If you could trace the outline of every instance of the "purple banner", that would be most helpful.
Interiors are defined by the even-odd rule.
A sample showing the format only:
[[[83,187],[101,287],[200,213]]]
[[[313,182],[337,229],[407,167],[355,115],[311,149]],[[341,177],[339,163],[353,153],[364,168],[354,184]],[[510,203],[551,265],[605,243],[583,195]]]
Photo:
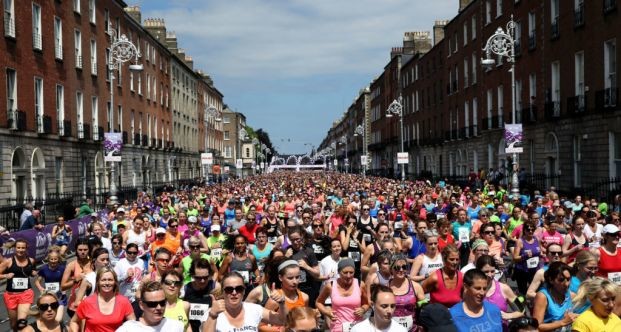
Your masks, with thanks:
[[[14,232],[9,235],[0,236],[0,245],[2,249],[2,256],[7,257],[14,255],[15,247],[7,248],[7,245],[19,239],[23,239],[27,241],[28,245],[28,256],[35,259],[38,262],[42,261],[45,257],[49,248],[53,243],[51,233],[55,224],[48,224],[41,232],[33,229]],[[73,219],[65,223],[72,229],[72,235],[69,242],[68,248],[72,251],[78,238],[86,236],[88,231],[88,227],[91,222],[91,215],[77,219]],[[107,227],[108,222],[107,214],[107,210],[103,210],[98,213],[100,221]]]

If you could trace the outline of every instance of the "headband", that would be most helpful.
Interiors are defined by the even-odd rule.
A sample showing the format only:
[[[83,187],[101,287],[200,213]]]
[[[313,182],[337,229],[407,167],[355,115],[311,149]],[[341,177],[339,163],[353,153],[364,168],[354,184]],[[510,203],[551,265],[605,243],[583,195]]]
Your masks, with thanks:
[[[293,260],[286,260],[278,266],[278,272],[280,272],[285,268],[292,265],[297,266],[299,267],[299,263],[297,261]]]

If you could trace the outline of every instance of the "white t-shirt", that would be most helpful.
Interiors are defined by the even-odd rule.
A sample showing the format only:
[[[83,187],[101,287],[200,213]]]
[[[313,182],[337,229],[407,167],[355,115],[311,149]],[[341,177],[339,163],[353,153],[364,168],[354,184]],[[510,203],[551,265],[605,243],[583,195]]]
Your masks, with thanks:
[[[115,269],[115,273],[117,274],[120,286],[120,294],[128,298],[131,302],[135,302],[135,293],[142,278],[144,270],[144,261],[138,257],[133,263],[129,262],[125,257],[117,262]],[[128,280],[128,275],[130,270],[133,271],[133,277]]]
[[[323,282],[323,286],[324,285],[338,278],[338,264],[339,260],[335,261],[332,257],[331,255],[328,255],[319,262],[320,271],[320,275],[323,276],[328,276],[332,275],[333,276],[329,279]]]
[[[91,286],[90,291],[88,291],[88,288],[84,296],[85,297],[89,296],[95,292],[96,288],[96,272],[92,271],[88,273],[84,276],[84,278],[87,282],[88,281]]]
[[[603,225],[599,224],[595,224],[595,230],[592,229],[588,223],[586,223],[583,230],[584,234],[589,240],[589,246],[592,248],[599,248],[603,230]],[[595,239],[591,240],[592,236],[595,235]]]
[[[258,326],[262,319],[263,307],[259,305],[252,303],[243,302],[244,314],[244,322],[243,326],[238,328],[233,326],[229,323],[228,319],[224,313],[221,313],[218,317],[216,323],[216,332],[243,332],[258,331]]]
[[[184,328],[183,324],[179,321],[169,319],[164,317],[160,323],[156,326],[145,326],[142,322],[133,320],[125,321],[122,326],[117,329],[116,332],[157,332],[161,331],[172,332],[184,332]]]
[[[393,320],[388,328],[380,330],[378,329],[370,323],[369,319],[365,319],[365,320],[352,326],[350,332],[366,332],[370,331],[385,332],[408,332],[406,328],[401,325]]]

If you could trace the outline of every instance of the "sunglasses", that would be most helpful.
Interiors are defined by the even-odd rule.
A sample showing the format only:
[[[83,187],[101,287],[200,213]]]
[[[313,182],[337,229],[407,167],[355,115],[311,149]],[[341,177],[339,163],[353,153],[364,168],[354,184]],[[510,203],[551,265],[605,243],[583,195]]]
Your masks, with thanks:
[[[121,243],[117,241],[113,241],[112,244],[114,245],[118,245]]]
[[[368,211],[371,209],[365,208],[361,209],[364,211]]]
[[[535,231],[535,228],[529,227],[523,229],[526,231],[532,232]]]
[[[492,235],[496,232],[494,231],[484,231],[484,234],[488,235]]]
[[[126,251],[126,255],[137,255],[138,253],[138,251]]]
[[[407,269],[407,265],[395,265],[394,267],[393,265],[393,270],[398,271],[405,271]]]
[[[59,302],[54,302],[50,303],[44,303],[40,304],[37,306],[39,310],[43,312],[48,310],[51,309],[55,311],[56,310],[59,308]]]
[[[166,299],[159,301],[151,301],[141,300],[143,304],[144,304],[149,308],[157,308],[158,306],[158,305],[163,308],[167,307],[166,306]]]
[[[549,254],[552,256],[561,256],[562,252],[560,251],[549,251]]]
[[[240,286],[233,287],[231,286],[224,287],[224,292],[227,294],[233,294],[233,292],[240,294],[244,292],[245,291],[245,287],[240,285]]]
[[[189,248],[192,249],[200,249],[200,245],[190,245]]]
[[[179,226],[177,225],[169,225],[168,227],[171,228],[175,228]]]
[[[182,283],[181,281],[169,280],[164,280],[163,283],[168,286],[171,286],[180,287]]]
[[[324,226],[320,224],[315,224],[311,227],[316,228],[321,228]]]
[[[209,278],[209,276],[193,276],[193,279],[197,281],[207,281]]]

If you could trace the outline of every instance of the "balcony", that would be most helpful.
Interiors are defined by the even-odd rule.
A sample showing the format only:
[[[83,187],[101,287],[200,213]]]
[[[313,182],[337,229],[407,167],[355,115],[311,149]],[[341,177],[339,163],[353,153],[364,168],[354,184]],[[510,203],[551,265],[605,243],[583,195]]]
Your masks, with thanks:
[[[7,128],[11,130],[17,130],[18,128],[18,124],[17,126],[18,120],[18,111],[16,110],[8,110],[7,115]]]
[[[530,33],[528,39],[528,50],[531,51],[535,50],[536,46],[536,36],[534,32],[534,31]]]
[[[559,38],[560,37],[559,26],[559,21],[557,16],[551,23],[551,39],[554,40]]]
[[[51,134],[52,130],[52,120],[50,116],[45,115],[41,116],[42,115],[38,115],[37,118],[37,133],[42,134]]]
[[[95,141],[99,141],[99,133],[102,128],[101,127],[93,126],[93,133],[92,140]]]
[[[80,55],[75,55],[75,67],[78,69],[82,69],[82,56]]]
[[[83,129],[84,135],[83,139],[90,139],[91,137],[91,125],[89,124],[83,124]]]
[[[561,114],[561,102],[559,101],[554,101],[550,102],[547,102],[545,105],[544,116],[546,120],[554,120],[560,118]]]
[[[128,144],[128,133],[127,131],[123,131],[122,134],[122,140],[124,145],[127,144]]]
[[[77,125],[77,138],[81,140],[84,139],[85,139],[84,130],[84,124],[80,122],[78,122]]]
[[[71,137],[72,135],[72,124],[70,120],[64,120],[63,123],[63,131],[61,136],[64,137]]]
[[[490,118],[484,118],[483,117],[481,125],[482,123],[481,131],[486,131],[490,129]]]
[[[134,145],[138,146],[140,145],[141,137],[140,133],[134,133],[133,144]]]
[[[10,37],[15,38],[15,23],[14,18],[13,18],[11,13],[4,12],[4,31],[5,37]]]
[[[42,48],[42,38],[41,33],[35,32],[33,32],[33,49],[37,50],[41,50]]]
[[[55,45],[55,58],[60,60],[63,59],[63,50],[62,45],[57,45],[59,44]]]
[[[619,108],[617,106],[618,98],[618,87],[609,88],[602,90],[596,91],[596,111],[613,111]]]
[[[580,3],[575,9],[574,7],[574,28],[576,28],[584,26],[585,20],[584,3]]]
[[[466,127],[459,128],[458,139],[462,139],[467,138],[467,136],[468,132]]]
[[[569,116],[573,116],[578,115],[585,112],[586,110],[586,105],[587,101],[586,97],[584,94],[580,95],[579,95],[567,98],[567,112]]]
[[[97,62],[91,60],[91,75],[96,76],[97,76]]]
[[[149,143],[149,140],[147,135],[143,135],[142,138],[142,146],[147,147]]]
[[[162,149],[163,147],[163,141],[162,139],[158,139],[157,149],[158,147],[158,149]]]
[[[610,13],[616,10],[617,8],[617,1],[615,0],[604,0],[603,3],[603,13],[606,14]]]

